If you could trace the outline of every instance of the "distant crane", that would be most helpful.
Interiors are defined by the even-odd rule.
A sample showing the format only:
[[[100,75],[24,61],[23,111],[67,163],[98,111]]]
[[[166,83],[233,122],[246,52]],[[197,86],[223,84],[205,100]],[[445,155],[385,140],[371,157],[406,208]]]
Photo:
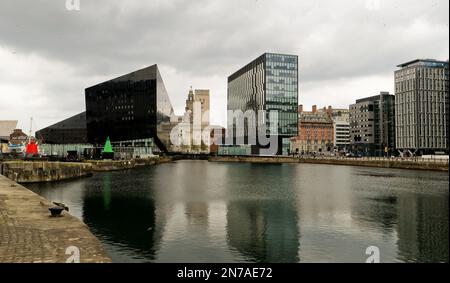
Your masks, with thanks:
[[[33,117],[31,117],[30,120],[30,127],[28,139],[28,142],[30,142],[32,134],[32,129]]]

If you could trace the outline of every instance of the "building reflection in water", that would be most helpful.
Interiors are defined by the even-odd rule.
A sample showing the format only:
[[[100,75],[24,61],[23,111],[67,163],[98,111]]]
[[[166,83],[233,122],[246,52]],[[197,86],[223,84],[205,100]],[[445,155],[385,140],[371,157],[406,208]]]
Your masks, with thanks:
[[[189,225],[195,225],[193,226],[203,227],[206,232],[208,225],[208,218],[209,214],[208,209],[208,204],[204,202],[188,202],[185,207],[185,214],[188,221]]]
[[[71,213],[83,220],[100,240],[115,262],[262,262],[266,263],[289,262],[363,262],[367,259],[365,252],[368,246],[380,247],[382,262],[448,262],[448,175],[442,173],[387,169],[338,166],[308,165],[231,164],[184,161],[126,171],[95,174],[93,177],[66,182],[30,185],[33,190],[48,199],[60,201],[68,205]]]
[[[380,170],[376,173],[372,172],[368,174],[363,172],[367,170],[358,170],[358,175],[364,177],[364,186],[354,188],[358,193],[353,194],[352,216],[359,226],[378,229],[384,235],[395,234],[397,240],[393,243],[398,251],[388,251],[393,253],[392,257],[401,262],[448,262],[449,258],[448,242],[449,238],[448,223],[448,192],[443,191],[439,183],[434,184],[434,177],[443,178],[439,175],[428,172],[416,172],[404,171]],[[380,186],[380,180],[385,180],[389,178],[390,187]],[[406,190],[393,190],[396,186],[409,188]],[[434,193],[424,193],[429,191]]]
[[[449,213],[448,208],[448,197],[436,196],[423,196],[416,194],[406,194],[399,197],[398,208],[398,213],[399,217],[398,224],[398,241],[399,257],[402,261],[417,262],[428,262],[432,263],[439,262],[449,262],[449,242],[448,217]]]
[[[231,247],[239,252],[249,261],[253,262],[276,263],[295,263],[299,261],[298,253],[299,247],[299,238],[296,213],[293,207],[283,201],[263,201],[259,202],[249,201],[238,201],[229,203],[227,217],[227,228],[228,242]]]
[[[239,186],[234,186],[230,183],[228,188],[231,200],[228,202],[226,219],[227,223],[227,240],[230,248],[240,253],[248,262],[275,263],[299,263],[298,253],[300,245],[300,239],[296,206],[292,199],[295,189],[292,176],[293,167],[286,165],[261,166],[257,165],[245,165],[235,170],[231,169],[229,174],[234,175],[236,170],[241,171],[238,176],[244,176],[251,182],[252,186],[246,186],[244,182]],[[276,174],[279,178],[269,179],[272,174]],[[245,170],[252,171],[246,174]],[[275,171],[273,166],[278,167]],[[241,199],[243,195],[245,200]]]
[[[127,180],[123,181],[120,174],[108,173],[105,173],[96,175],[97,181],[87,183],[86,192],[83,203],[83,213],[82,217],[85,223],[90,227],[92,232],[104,242],[106,250],[111,254],[115,262],[129,261],[133,259],[139,262],[151,261],[155,259],[162,236],[164,225],[157,217],[155,203],[153,199],[144,197],[138,193],[134,192],[130,186],[144,186],[146,185],[138,182],[132,184]],[[114,194],[111,194],[111,183],[114,183]],[[121,256],[121,250],[124,250],[124,260]]]

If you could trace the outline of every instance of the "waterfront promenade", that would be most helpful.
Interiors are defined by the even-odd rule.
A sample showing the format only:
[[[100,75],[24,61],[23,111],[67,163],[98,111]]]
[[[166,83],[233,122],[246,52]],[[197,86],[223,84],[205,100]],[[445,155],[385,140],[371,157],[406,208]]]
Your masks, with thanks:
[[[65,211],[61,217],[50,217],[49,207],[55,206],[50,202],[0,174],[0,263],[64,263],[70,258],[77,258],[77,252],[73,253],[73,249],[66,250],[70,247],[74,247],[79,250],[79,258],[81,263],[108,263],[112,261],[102,247],[100,241],[91,233],[86,225],[76,218]]]

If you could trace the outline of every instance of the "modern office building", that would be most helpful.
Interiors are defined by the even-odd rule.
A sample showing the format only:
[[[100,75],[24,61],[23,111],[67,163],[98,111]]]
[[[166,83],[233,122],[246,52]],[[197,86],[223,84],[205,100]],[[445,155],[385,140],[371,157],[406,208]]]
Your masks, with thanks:
[[[88,144],[87,138],[86,111],[62,121],[43,129],[36,132],[36,138],[42,142],[40,143],[51,144]]]
[[[76,152],[80,155],[84,154],[84,149],[92,147],[92,145],[88,144],[87,137],[86,112],[82,112],[69,118],[50,126],[36,132],[36,137],[39,142],[39,149],[41,154],[63,157],[67,156],[69,151]]]
[[[266,143],[260,140],[257,134],[260,130],[264,133],[260,125],[264,123],[266,127],[266,135],[277,139],[278,143],[278,147],[277,154],[288,154],[290,145],[290,138],[298,135],[298,56],[292,55],[265,53],[233,74],[228,79],[228,110],[246,112],[252,110],[257,121],[251,125],[246,119],[243,126],[244,136],[244,144],[252,144],[252,154],[263,154],[265,151]],[[234,137],[240,136],[240,126],[233,117],[228,116],[228,132],[232,131]],[[249,143],[249,132],[253,132],[256,137],[256,144]],[[260,111],[265,111],[264,117],[260,117]],[[273,118],[277,115],[271,115],[270,112],[278,114],[278,118]]]
[[[379,95],[357,100],[355,104],[350,105],[350,144],[353,150],[369,156],[383,156],[387,154],[391,154],[395,148],[395,96],[382,91]]]
[[[311,111],[304,111],[302,104],[299,107],[299,136],[291,139],[291,152],[300,154],[318,154],[332,151],[333,147],[333,122],[327,111],[318,111],[317,106],[313,106]]]
[[[395,89],[396,99],[395,103],[396,113],[396,145],[399,150],[409,150],[418,154],[424,154],[440,152],[448,152],[449,124],[449,61],[440,61],[428,59],[424,60],[418,59],[413,61],[398,65],[400,69],[395,72]]]
[[[348,151],[350,146],[350,123],[347,119],[347,121],[343,120],[334,120],[333,123],[333,128],[334,132],[333,136],[334,138],[333,142],[335,149],[340,150]]]
[[[173,127],[178,124],[178,119],[174,119],[174,111],[159,71],[156,64],[148,67],[85,89],[86,107],[87,133],[88,142],[96,146],[102,146],[109,136],[112,143],[121,147],[131,146],[138,147],[152,147],[154,143],[163,153],[171,150],[170,134]]]

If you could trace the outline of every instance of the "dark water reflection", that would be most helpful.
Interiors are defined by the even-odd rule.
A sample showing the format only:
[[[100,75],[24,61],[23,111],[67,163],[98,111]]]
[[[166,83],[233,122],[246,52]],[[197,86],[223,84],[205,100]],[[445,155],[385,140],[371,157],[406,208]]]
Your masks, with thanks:
[[[34,191],[51,200],[62,201],[70,207],[71,213],[84,221],[102,242],[114,261],[119,262],[364,262],[367,257],[365,253],[367,247],[376,246],[380,248],[382,262],[448,262],[448,173],[315,165],[266,165],[211,163],[200,161],[182,161],[175,163],[127,171],[96,174],[91,178],[73,181],[28,186]]]

